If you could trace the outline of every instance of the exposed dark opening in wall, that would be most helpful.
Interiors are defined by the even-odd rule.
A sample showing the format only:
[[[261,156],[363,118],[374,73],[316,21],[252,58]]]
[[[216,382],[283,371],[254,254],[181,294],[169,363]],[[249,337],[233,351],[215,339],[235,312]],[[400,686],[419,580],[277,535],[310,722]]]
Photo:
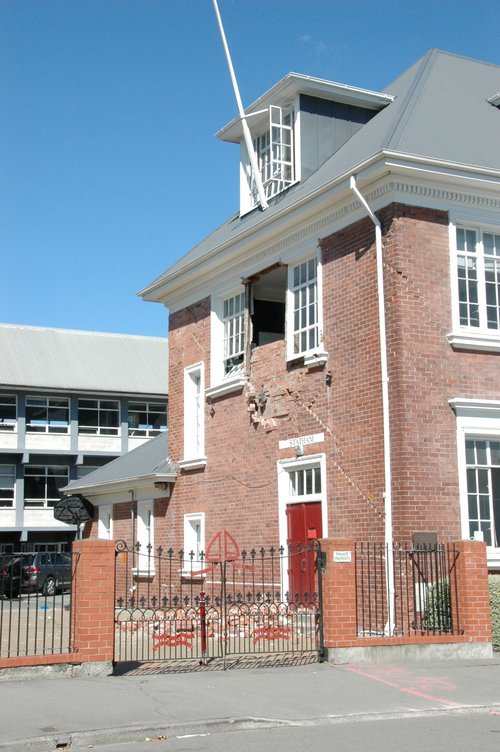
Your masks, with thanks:
[[[287,266],[277,266],[265,271],[254,277],[250,280],[251,290],[251,302],[250,311],[252,327],[252,335],[251,342],[253,346],[259,346],[285,338],[285,318],[287,283]]]

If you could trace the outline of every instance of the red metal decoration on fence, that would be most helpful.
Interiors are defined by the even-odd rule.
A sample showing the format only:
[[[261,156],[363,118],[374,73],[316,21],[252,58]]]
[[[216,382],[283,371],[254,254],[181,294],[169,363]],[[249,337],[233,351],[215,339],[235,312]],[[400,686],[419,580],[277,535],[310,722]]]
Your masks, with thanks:
[[[281,627],[268,627],[256,628],[253,633],[253,640],[254,644],[263,639],[270,641],[273,641],[279,639],[283,639],[287,640],[291,639],[292,631],[290,627],[283,626]]]
[[[190,573],[192,577],[200,576],[214,571],[220,563],[227,563],[239,568],[249,570],[254,570],[254,566],[243,564],[235,564],[240,556],[240,550],[238,545],[233,536],[225,529],[216,533],[208,545],[205,556],[205,560],[210,566],[198,571]]]

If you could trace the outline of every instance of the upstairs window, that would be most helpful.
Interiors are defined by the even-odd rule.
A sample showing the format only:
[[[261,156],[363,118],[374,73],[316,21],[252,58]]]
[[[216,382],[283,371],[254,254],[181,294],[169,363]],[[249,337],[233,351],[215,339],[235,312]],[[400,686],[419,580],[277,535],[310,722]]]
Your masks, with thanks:
[[[319,326],[317,261],[316,256],[292,268],[290,299],[292,339],[292,357],[314,350],[319,347]]]
[[[0,465],[0,507],[13,507],[15,495],[14,493],[15,485],[15,465]]]
[[[17,417],[17,400],[15,395],[10,395],[0,394],[0,431],[14,431],[16,427]]]
[[[244,328],[245,306],[245,298],[244,291],[223,301],[224,350],[224,374],[225,376],[237,373],[241,370],[244,354]]]
[[[490,333],[500,332],[500,234],[469,227],[456,227],[456,247],[458,294],[458,312],[460,326]]]
[[[287,188],[294,180],[293,139],[293,122],[294,114],[293,109],[270,106],[270,114],[269,129],[254,140],[254,147],[266,198],[270,198]],[[252,177],[251,190],[254,205],[259,200],[254,179]]]
[[[52,507],[57,500],[62,496],[60,489],[68,484],[69,480],[68,466],[48,466],[44,465],[36,466],[26,465],[25,470],[24,486],[25,488],[25,506],[34,507]]]
[[[265,196],[269,199],[286,189],[295,182],[296,178],[295,160],[294,129],[295,114],[292,106],[270,106],[267,127],[253,138],[253,145]],[[248,157],[245,150],[244,162],[242,165],[248,198],[242,204],[242,211],[249,211],[259,203],[257,188]]]
[[[88,399],[79,399],[78,404],[78,412],[79,434],[85,434],[115,436],[119,435],[119,402],[114,400]]]
[[[26,431],[31,432],[60,433],[68,433],[69,427],[69,399],[65,398],[39,396],[26,398]]]
[[[153,437],[158,435],[167,429],[167,424],[166,405],[160,402],[134,402],[129,402],[128,418],[129,432],[129,436],[144,437]]]

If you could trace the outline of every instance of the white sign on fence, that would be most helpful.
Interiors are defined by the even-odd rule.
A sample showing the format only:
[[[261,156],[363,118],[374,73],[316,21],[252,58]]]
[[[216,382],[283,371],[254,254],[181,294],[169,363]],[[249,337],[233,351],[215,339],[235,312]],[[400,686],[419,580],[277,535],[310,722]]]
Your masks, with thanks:
[[[333,559],[334,563],[350,563],[352,560],[352,551],[333,551]]]

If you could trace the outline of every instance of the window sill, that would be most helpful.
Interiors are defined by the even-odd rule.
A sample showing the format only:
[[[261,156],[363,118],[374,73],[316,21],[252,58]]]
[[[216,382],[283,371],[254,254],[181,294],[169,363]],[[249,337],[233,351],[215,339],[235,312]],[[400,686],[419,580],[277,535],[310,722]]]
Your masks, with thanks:
[[[311,369],[325,365],[328,359],[328,353],[324,351],[310,351],[312,352],[303,353],[287,357],[287,363],[294,365],[302,363],[306,368]]]
[[[483,352],[500,352],[500,335],[474,333],[469,331],[467,332],[453,332],[447,335],[447,339],[452,348],[458,350],[471,350]]]
[[[188,470],[204,469],[207,464],[207,457],[201,457],[187,460],[182,460],[178,462],[178,465],[181,470],[190,471]]]
[[[242,391],[243,388],[247,382],[245,375],[239,375],[229,379],[205,390],[205,397],[211,399],[216,399],[225,395]]]
[[[500,548],[491,547],[487,547],[487,564],[489,569],[500,570]]]
[[[144,569],[146,570],[140,569],[135,568],[131,570],[134,577],[146,579],[152,579],[155,575],[155,570],[153,569]]]
[[[309,369],[325,365],[328,359],[328,352],[320,351],[304,356],[304,365]]]

